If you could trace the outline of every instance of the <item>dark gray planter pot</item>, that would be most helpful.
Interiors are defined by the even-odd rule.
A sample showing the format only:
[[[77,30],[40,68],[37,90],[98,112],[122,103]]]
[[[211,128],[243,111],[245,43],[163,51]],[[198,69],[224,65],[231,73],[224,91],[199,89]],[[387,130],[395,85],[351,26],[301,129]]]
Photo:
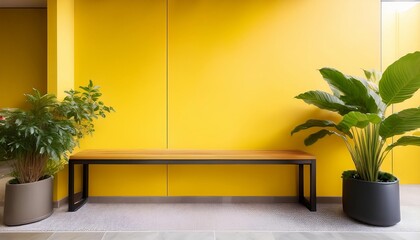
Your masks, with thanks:
[[[400,221],[400,204],[399,185],[399,181],[393,182],[371,182],[354,179],[343,179],[343,193],[342,200],[344,213],[350,217],[358,221],[372,225],[381,226],[392,226],[396,224]]]
[[[9,182],[6,184],[5,193],[4,214],[3,219],[4,224],[10,226],[27,224],[42,220],[50,216],[53,212],[53,177],[48,178],[37,182],[22,184],[10,184]]]

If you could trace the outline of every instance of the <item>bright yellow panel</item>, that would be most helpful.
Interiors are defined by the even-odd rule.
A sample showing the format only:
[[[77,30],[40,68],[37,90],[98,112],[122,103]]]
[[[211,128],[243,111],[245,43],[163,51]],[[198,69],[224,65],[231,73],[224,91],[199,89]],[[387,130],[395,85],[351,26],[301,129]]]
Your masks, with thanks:
[[[189,165],[185,166],[175,165],[169,165],[169,192],[168,196],[295,196],[297,193],[297,181],[293,178],[289,178],[290,173],[297,175],[298,171],[296,166],[274,165],[265,166],[261,165],[223,165],[219,166],[213,165]]]
[[[148,165],[150,166],[142,165],[91,165],[89,173],[89,195],[93,196],[167,196],[166,165]]]
[[[393,3],[383,3],[382,17],[383,21],[382,30],[382,40],[383,46],[382,50],[383,66],[384,70],[390,64],[407,53],[416,51],[420,51],[420,3],[413,3],[409,9],[407,3],[403,3],[404,8],[401,8],[400,3]],[[420,147],[398,147],[393,150],[393,172],[400,180],[404,184],[420,184]],[[417,92],[412,98],[402,103],[395,104],[393,108],[394,112],[397,112],[407,108],[419,106],[420,98],[420,93]],[[394,141],[398,139],[396,137]]]
[[[9,107],[21,107],[25,106],[25,99],[24,94],[32,92],[32,88],[36,88],[45,94],[47,86],[47,14],[46,9],[18,9],[0,8],[0,32],[1,30],[0,44],[0,108]]]
[[[106,148],[110,149],[123,148],[165,148],[166,142],[166,30],[165,1],[132,1],[128,0],[118,1],[107,0],[103,1],[81,0],[75,0],[75,86],[87,84],[90,79],[96,84],[101,86],[105,103],[114,107],[117,110],[104,120],[98,120],[96,124],[96,131],[93,137],[83,141],[81,148]]]
[[[74,88],[74,0],[49,0],[47,8],[48,10],[47,16],[48,36],[48,59],[47,88],[48,92],[56,95],[60,99],[64,98],[65,95],[64,91]],[[62,199],[67,196],[68,176],[68,170],[66,168],[55,175],[54,188],[54,200],[56,201]],[[80,174],[80,170],[76,173]]]
[[[49,0],[52,1],[57,1],[57,69],[57,79],[55,79],[57,82],[57,91],[56,93],[58,98],[61,99],[65,97],[64,91],[74,88],[74,0]]]
[[[221,0],[187,1],[174,0],[169,2],[169,139],[169,147],[177,149],[189,148],[202,149],[301,149],[316,155],[318,160],[318,193],[322,196],[336,196],[341,194],[341,172],[353,166],[344,145],[338,138],[333,137],[309,148],[302,146],[303,134],[291,137],[290,132],[293,127],[309,118],[325,118],[326,114],[293,98],[298,94],[308,90],[319,89],[327,90],[327,85],[316,70],[325,66],[335,67],[348,74],[362,75],[361,68],[380,68],[380,1],[367,1],[305,0],[301,1],[265,0],[225,1]],[[280,172],[273,173],[271,168],[262,166],[258,175],[274,175],[260,180],[266,187],[246,190],[249,195],[259,195],[263,192],[267,195],[289,194],[295,191],[293,184],[279,188],[279,183],[273,180]],[[214,195],[223,192],[229,195],[227,188],[236,193],[235,186],[241,194],[242,184],[234,181],[228,188],[213,178],[200,194]],[[183,181],[169,189],[179,195],[188,194],[191,189],[199,191],[195,182]],[[295,182],[295,172],[288,171],[281,176],[291,183]],[[227,178],[233,169],[225,170],[220,166],[221,179]],[[244,178],[249,173],[241,168],[235,176],[244,175],[238,179]],[[199,170],[202,175],[212,176],[214,171]],[[170,184],[175,181],[177,176],[172,176]]]
[[[117,111],[111,114],[105,119],[98,120],[95,124],[96,130],[92,138],[88,136],[81,144],[81,149],[95,149],[99,148],[114,149],[144,148],[151,149],[166,148],[166,0],[146,1],[135,1],[125,0],[119,1],[105,0],[100,2],[91,0],[75,0],[75,86],[86,85],[90,79],[96,84],[101,86],[105,103],[114,107]],[[90,181],[90,194],[97,196],[133,196],[138,195],[157,196],[166,195],[166,166],[92,166]]]

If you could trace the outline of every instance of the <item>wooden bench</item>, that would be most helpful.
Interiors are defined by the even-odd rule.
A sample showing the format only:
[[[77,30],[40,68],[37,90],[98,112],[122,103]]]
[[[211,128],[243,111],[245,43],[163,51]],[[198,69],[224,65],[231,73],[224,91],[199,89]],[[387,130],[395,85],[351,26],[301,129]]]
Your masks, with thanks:
[[[314,156],[301,151],[293,151],[271,150],[267,151],[235,150],[230,151],[220,150],[85,150],[71,156],[69,161],[68,210],[71,212],[75,211],[85,204],[88,198],[89,176],[89,165],[94,164],[158,164],[162,165],[173,164],[208,164],[212,165],[229,164],[278,164],[299,165],[298,182],[298,196],[299,202],[306,206],[311,211],[316,211],[316,162]],[[74,183],[74,169],[77,164],[82,165],[82,188],[82,197],[80,201],[75,202]],[[309,165],[310,169],[310,193],[309,200],[304,197],[304,165]]]

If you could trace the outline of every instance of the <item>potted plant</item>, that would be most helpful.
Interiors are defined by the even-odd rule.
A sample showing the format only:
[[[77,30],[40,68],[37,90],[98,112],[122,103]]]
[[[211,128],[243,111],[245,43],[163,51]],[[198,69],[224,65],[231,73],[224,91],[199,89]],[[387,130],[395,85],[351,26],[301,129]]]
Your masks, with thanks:
[[[101,93],[98,86],[94,86],[91,80],[87,86],[80,87],[81,91],[66,91],[66,96],[62,101],[58,101],[55,95],[51,94],[42,95],[39,91],[34,89],[33,93],[25,95],[29,105],[29,109],[0,109],[0,160],[10,161],[13,179],[6,184],[4,212],[4,225],[21,225],[41,220],[51,215],[53,211],[52,196],[52,177],[68,160],[69,155],[85,135],[93,133],[94,129],[93,120],[99,117],[105,117],[107,112],[113,111],[112,107],[105,106],[100,100]]]
[[[387,108],[393,104],[400,103],[412,97],[415,92],[420,88],[420,52],[414,52],[404,56],[392,64],[381,74],[374,71],[365,71],[365,79],[346,75],[333,68],[320,68],[320,73],[331,89],[332,94],[321,91],[309,91],[295,97],[324,110],[341,114],[341,120],[337,123],[332,120],[311,119],[293,129],[291,134],[311,128],[322,128],[309,135],[304,141],[306,146],[314,144],[318,140],[328,135],[336,135],[344,141],[354,163],[356,170],[346,171],[342,174],[343,181],[343,211],[352,218],[365,223],[382,226],[392,226],[400,221],[399,189],[398,180],[392,174],[380,172],[381,165],[386,157],[394,147],[409,145],[420,146],[420,136],[402,136],[392,143],[392,137],[408,133],[420,128],[420,108],[416,106],[386,116]]]

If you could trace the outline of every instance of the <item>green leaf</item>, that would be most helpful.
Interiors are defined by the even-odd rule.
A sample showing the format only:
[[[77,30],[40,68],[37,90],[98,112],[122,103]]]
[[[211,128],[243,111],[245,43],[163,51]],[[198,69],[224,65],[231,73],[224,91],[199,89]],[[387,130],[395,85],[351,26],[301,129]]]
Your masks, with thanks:
[[[377,86],[376,87],[377,90],[375,91],[371,85],[369,84],[368,94],[369,94],[371,98],[375,101],[375,105],[376,105],[378,111],[374,113],[381,114],[379,115],[384,116],[385,114],[386,106],[387,105],[383,103],[382,99],[379,94]]]
[[[59,156],[57,152],[55,151],[57,150],[52,149],[52,150],[50,154],[52,159],[55,160],[59,160]]]
[[[324,129],[323,129],[319,131],[310,135],[304,140],[304,144],[307,146],[309,146],[313,144],[319,140],[320,139],[328,135],[336,134],[335,132]]]
[[[39,147],[40,142],[41,140],[41,136],[39,135],[37,136],[36,145],[36,149],[40,148]]]
[[[302,130],[305,130],[314,127],[332,127],[338,130],[343,132],[347,135],[349,135],[352,139],[352,134],[348,131],[345,129],[343,129],[338,126],[332,121],[328,120],[323,120],[311,119],[306,122],[300,125],[299,125],[292,130],[291,135]]]
[[[420,52],[416,52],[405,55],[401,58],[392,64],[385,70],[379,83],[379,88],[380,94],[385,104],[389,105],[402,102],[412,97],[412,96],[420,87]]]
[[[397,113],[392,114],[381,123],[379,135],[385,139],[393,136],[402,134],[420,128],[420,108],[412,108],[404,110]]]
[[[381,122],[381,118],[376,114],[366,114],[358,112],[351,112],[342,117],[344,118],[342,120],[338,125],[338,126],[344,129],[350,130],[353,127],[362,128],[366,127],[369,123],[377,124]]]
[[[382,73],[375,70],[374,69],[370,70],[363,69],[364,73],[366,77],[369,82],[378,83],[380,80],[382,76]]]
[[[336,125],[334,122],[327,120],[323,120],[311,119],[306,122],[300,125],[299,125],[292,130],[291,135],[302,130],[305,130],[314,127],[336,127]]]
[[[388,146],[386,149],[388,151],[392,149],[397,146],[405,146],[409,145],[416,146],[420,146],[420,137],[414,136],[403,136],[394,143]]]
[[[371,78],[373,75],[371,71],[363,69],[365,75],[368,80],[371,79]]]
[[[16,119],[15,122],[16,125],[19,126],[22,124],[22,120],[20,119]]]
[[[295,98],[300,99],[309,104],[312,104],[322,109],[325,109],[331,111],[337,112],[341,115],[343,115],[351,111],[356,110],[356,108],[351,106],[346,106],[345,103],[338,98],[328,93],[320,91],[309,91],[304,93],[297,96]]]
[[[351,77],[352,80],[356,80],[361,82],[365,87],[367,89],[367,93],[369,96],[369,100],[367,101],[371,101],[373,99],[376,105],[373,105],[372,103],[372,109],[376,111],[377,108],[379,111],[380,112],[375,112],[383,115],[384,115],[386,107],[386,106],[383,102],[381,97],[379,94],[379,88],[377,84],[375,82],[360,78]]]
[[[335,69],[331,68],[323,68],[319,70],[325,81],[327,81],[329,85],[335,96],[339,98],[347,105],[353,106],[358,108],[357,110],[364,113],[378,113],[379,109],[374,98],[369,93],[369,87],[364,84],[359,80],[355,78],[350,76],[348,77],[339,71]]]
[[[344,74],[343,74],[337,70],[332,68],[323,68],[319,70],[325,81],[329,84],[330,88],[336,97],[341,97],[343,93],[343,89],[345,92],[345,89],[349,89],[351,84],[350,83]]]
[[[81,87],[78,87],[87,92],[91,91],[90,90],[90,87],[79,86]]]

